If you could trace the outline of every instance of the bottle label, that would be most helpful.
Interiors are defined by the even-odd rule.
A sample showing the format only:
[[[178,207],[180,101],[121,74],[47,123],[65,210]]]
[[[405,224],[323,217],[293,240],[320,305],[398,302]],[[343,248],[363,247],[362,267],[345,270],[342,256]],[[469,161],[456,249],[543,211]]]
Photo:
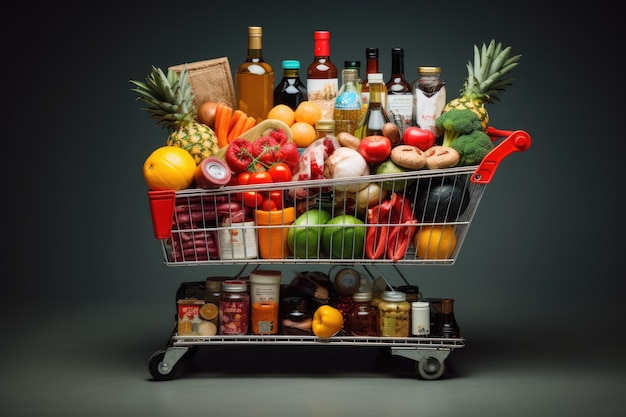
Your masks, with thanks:
[[[391,119],[400,127],[400,131],[403,132],[405,128],[411,125],[411,121],[413,108],[413,94],[389,94],[387,97],[388,106],[387,107]]]
[[[336,100],[335,107],[341,109],[350,109],[354,110],[357,109],[361,109],[361,103],[359,99],[359,93],[355,91],[345,91],[338,96]]]
[[[445,88],[441,88],[437,93],[431,95],[423,92],[417,89],[414,94],[414,103],[415,121],[418,126],[423,129],[428,129],[437,135],[438,133],[435,124],[435,119],[441,114],[446,103],[446,92]]]
[[[321,108],[323,120],[333,120],[333,113],[338,90],[338,78],[330,79],[307,79],[307,86],[308,100],[316,103]]]

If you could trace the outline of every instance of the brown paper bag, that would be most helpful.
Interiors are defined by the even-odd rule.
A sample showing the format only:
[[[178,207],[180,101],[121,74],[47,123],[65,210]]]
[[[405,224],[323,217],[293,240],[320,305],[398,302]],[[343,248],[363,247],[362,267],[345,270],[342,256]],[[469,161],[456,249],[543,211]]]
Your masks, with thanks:
[[[226,104],[235,110],[235,96],[233,79],[227,56],[219,58],[171,66],[170,68],[180,74],[183,68],[186,67],[194,95],[194,106],[198,109],[201,104],[207,101],[220,102]]]

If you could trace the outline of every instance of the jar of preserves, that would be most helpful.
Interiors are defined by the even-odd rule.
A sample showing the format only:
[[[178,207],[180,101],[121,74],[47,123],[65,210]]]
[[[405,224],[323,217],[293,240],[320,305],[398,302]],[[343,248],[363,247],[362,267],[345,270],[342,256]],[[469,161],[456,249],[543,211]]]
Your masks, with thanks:
[[[250,309],[250,297],[248,293],[247,282],[242,280],[227,280],[222,283],[222,291],[220,299],[219,312],[219,333],[223,335],[244,335],[248,333]]]
[[[380,333],[379,315],[377,309],[370,304],[372,297],[372,292],[357,292],[352,295],[353,305],[348,313],[345,328],[348,335],[357,336],[371,336],[378,337]]]
[[[380,324],[380,336],[387,337],[408,337],[409,333],[410,316],[411,312],[411,305],[406,299],[406,294],[399,291],[384,291],[382,301],[378,304],[378,308]]]

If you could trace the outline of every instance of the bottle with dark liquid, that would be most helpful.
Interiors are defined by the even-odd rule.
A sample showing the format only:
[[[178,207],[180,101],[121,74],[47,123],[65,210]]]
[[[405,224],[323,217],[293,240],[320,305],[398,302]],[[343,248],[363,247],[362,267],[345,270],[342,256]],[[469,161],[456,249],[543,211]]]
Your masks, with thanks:
[[[308,96],[308,100],[317,103],[322,111],[322,115],[321,119],[328,120],[332,120],[333,116],[334,106],[337,95],[339,81],[337,68],[330,58],[330,31],[314,31],[314,58],[307,70],[306,85]]]
[[[238,109],[255,118],[257,123],[265,119],[269,111],[273,106],[274,78],[274,71],[270,64],[263,60],[262,51],[262,28],[257,26],[248,27],[248,50],[246,60],[237,67],[235,77],[237,104]]]
[[[437,328],[435,334],[436,337],[451,338],[460,338],[461,334],[460,329],[455,319],[453,304],[455,299],[443,298],[441,301],[441,311],[438,320]]]
[[[285,104],[295,110],[302,101],[307,101],[308,99],[306,87],[299,77],[300,61],[296,60],[283,60],[282,63],[283,73],[283,77],[274,90],[274,106],[278,104]]]
[[[413,95],[413,89],[410,83],[406,80],[404,72],[404,52],[403,48],[396,47],[391,50],[392,56],[391,77],[386,83],[387,91],[387,105],[386,109],[392,119],[398,126],[402,134],[405,128],[411,125],[412,117]]]

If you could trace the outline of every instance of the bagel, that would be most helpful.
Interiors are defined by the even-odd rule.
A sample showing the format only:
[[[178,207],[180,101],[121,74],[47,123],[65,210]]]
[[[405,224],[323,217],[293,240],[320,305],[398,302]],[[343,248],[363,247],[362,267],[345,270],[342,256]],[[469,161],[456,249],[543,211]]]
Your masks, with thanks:
[[[418,170],[423,168],[426,164],[426,158],[425,153],[415,146],[407,145],[398,145],[391,150],[390,159],[398,166],[411,170]]]
[[[427,169],[436,169],[454,167],[460,162],[460,154],[454,148],[446,146],[435,145],[427,149],[424,153],[426,161],[425,165]]]

